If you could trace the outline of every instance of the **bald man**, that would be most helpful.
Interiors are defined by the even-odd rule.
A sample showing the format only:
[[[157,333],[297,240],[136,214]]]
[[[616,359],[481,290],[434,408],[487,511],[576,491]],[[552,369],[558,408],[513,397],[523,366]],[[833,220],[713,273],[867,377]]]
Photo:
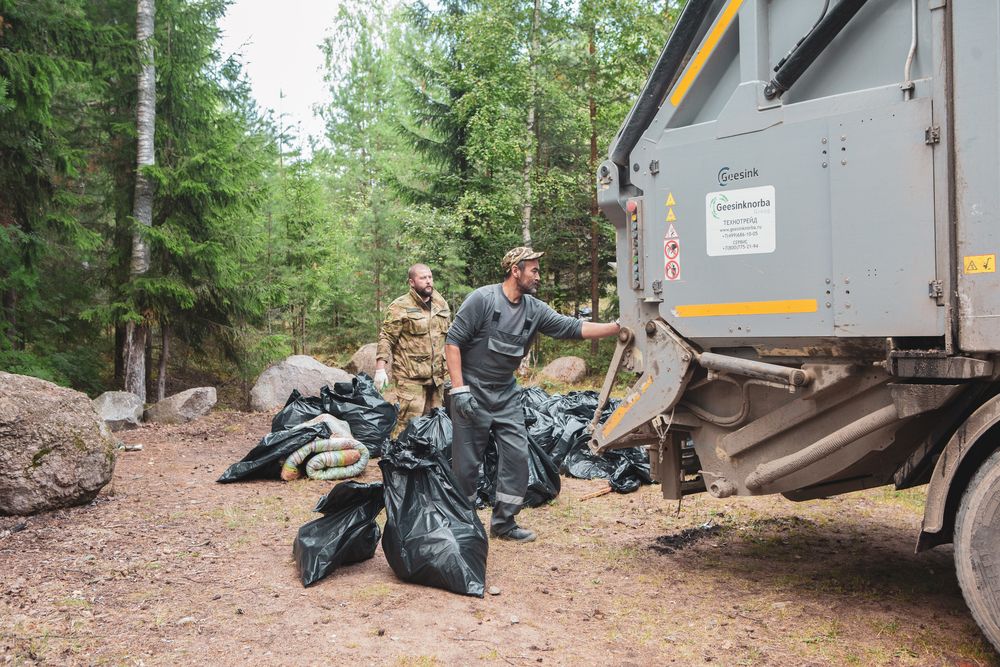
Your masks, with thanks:
[[[376,356],[375,386],[383,393],[389,384],[386,366],[391,358],[393,386],[386,394],[388,400],[399,403],[399,418],[392,438],[397,437],[411,418],[429,413],[432,408],[443,405],[443,390],[446,368],[444,354],[445,338],[452,318],[448,304],[434,288],[432,270],[424,264],[414,264],[408,271],[409,292],[394,300],[389,306],[380,330]]]

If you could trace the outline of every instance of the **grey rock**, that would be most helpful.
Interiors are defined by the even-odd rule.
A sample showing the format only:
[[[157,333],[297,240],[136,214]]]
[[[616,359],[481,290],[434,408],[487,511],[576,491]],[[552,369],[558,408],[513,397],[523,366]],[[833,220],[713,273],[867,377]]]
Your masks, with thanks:
[[[94,399],[94,406],[100,416],[107,424],[112,431],[118,431],[138,428],[141,424],[143,413],[143,403],[139,396],[130,392],[118,391],[108,391]]]
[[[214,387],[201,387],[187,390],[168,397],[150,406],[145,412],[145,421],[169,424],[180,424],[189,422],[208,413],[217,401],[216,391]]]
[[[36,378],[0,372],[0,515],[26,515],[90,502],[111,479],[115,462],[115,440],[106,424],[99,417],[92,402],[85,394]]]
[[[294,355],[271,366],[260,375],[250,393],[250,410],[261,412],[269,412],[284,406],[290,393],[295,389],[305,396],[318,396],[322,386],[351,380],[352,376],[344,370],[327,366],[310,356],[304,355]]]
[[[586,363],[582,358],[574,356],[569,356],[557,358],[544,367],[540,373],[541,377],[564,383],[576,383],[582,381],[586,374]]]
[[[497,586],[492,586],[488,589],[488,593],[495,596],[501,594],[501,588]]]
[[[362,346],[357,350],[348,363],[346,367],[348,372],[356,374],[362,372],[374,377],[376,363],[377,343],[370,343]],[[391,368],[392,364],[391,359],[387,361],[386,368],[387,374],[391,376]]]

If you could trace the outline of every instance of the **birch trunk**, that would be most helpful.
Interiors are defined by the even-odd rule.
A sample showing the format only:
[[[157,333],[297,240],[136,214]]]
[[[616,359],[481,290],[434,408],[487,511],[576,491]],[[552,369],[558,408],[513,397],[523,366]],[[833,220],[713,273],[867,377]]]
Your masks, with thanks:
[[[152,222],[153,184],[143,168],[154,165],[155,89],[155,71],[152,41],[154,24],[155,0],[137,0],[137,40],[140,48],[141,66],[138,79],[137,130],[137,168],[134,195],[133,215],[136,225],[150,227]],[[141,323],[129,322],[126,327],[125,390],[137,394],[145,403],[146,397],[145,347],[148,334],[148,325],[144,319]],[[138,229],[133,233],[129,275],[132,281],[148,272],[150,261],[150,249],[145,239]]]
[[[532,186],[532,180],[534,165],[534,155],[536,143],[535,134],[536,101],[537,89],[537,59],[539,47],[540,17],[540,0],[534,0],[531,46],[529,57],[529,104],[526,125],[526,144],[524,165],[522,174],[523,186],[522,223],[522,241],[524,246],[531,247],[532,243],[531,230],[532,204],[533,197]]]

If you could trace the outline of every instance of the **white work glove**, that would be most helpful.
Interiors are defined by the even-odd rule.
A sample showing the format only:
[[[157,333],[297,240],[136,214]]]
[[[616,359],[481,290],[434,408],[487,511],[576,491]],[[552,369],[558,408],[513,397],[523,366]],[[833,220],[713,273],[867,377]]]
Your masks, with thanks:
[[[374,377],[374,386],[381,394],[388,385],[389,381],[385,369],[376,369]]]

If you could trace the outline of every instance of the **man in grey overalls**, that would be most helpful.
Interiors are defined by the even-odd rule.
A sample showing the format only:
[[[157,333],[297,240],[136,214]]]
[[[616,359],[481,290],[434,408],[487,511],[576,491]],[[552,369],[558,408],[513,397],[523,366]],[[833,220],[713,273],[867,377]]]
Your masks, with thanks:
[[[522,542],[534,541],[535,533],[517,525],[515,518],[522,505],[528,482],[528,447],[524,415],[514,374],[537,332],[557,338],[598,338],[617,335],[619,324],[585,322],[559,314],[534,296],[540,283],[539,258],[544,254],[527,247],[517,247],[508,252],[500,263],[506,275],[502,283],[482,287],[474,291],[461,305],[446,338],[445,354],[452,385],[450,395],[453,426],[453,469],[461,491],[474,503],[479,470],[491,431],[497,445],[499,458],[496,500],[491,523],[491,536]]]

